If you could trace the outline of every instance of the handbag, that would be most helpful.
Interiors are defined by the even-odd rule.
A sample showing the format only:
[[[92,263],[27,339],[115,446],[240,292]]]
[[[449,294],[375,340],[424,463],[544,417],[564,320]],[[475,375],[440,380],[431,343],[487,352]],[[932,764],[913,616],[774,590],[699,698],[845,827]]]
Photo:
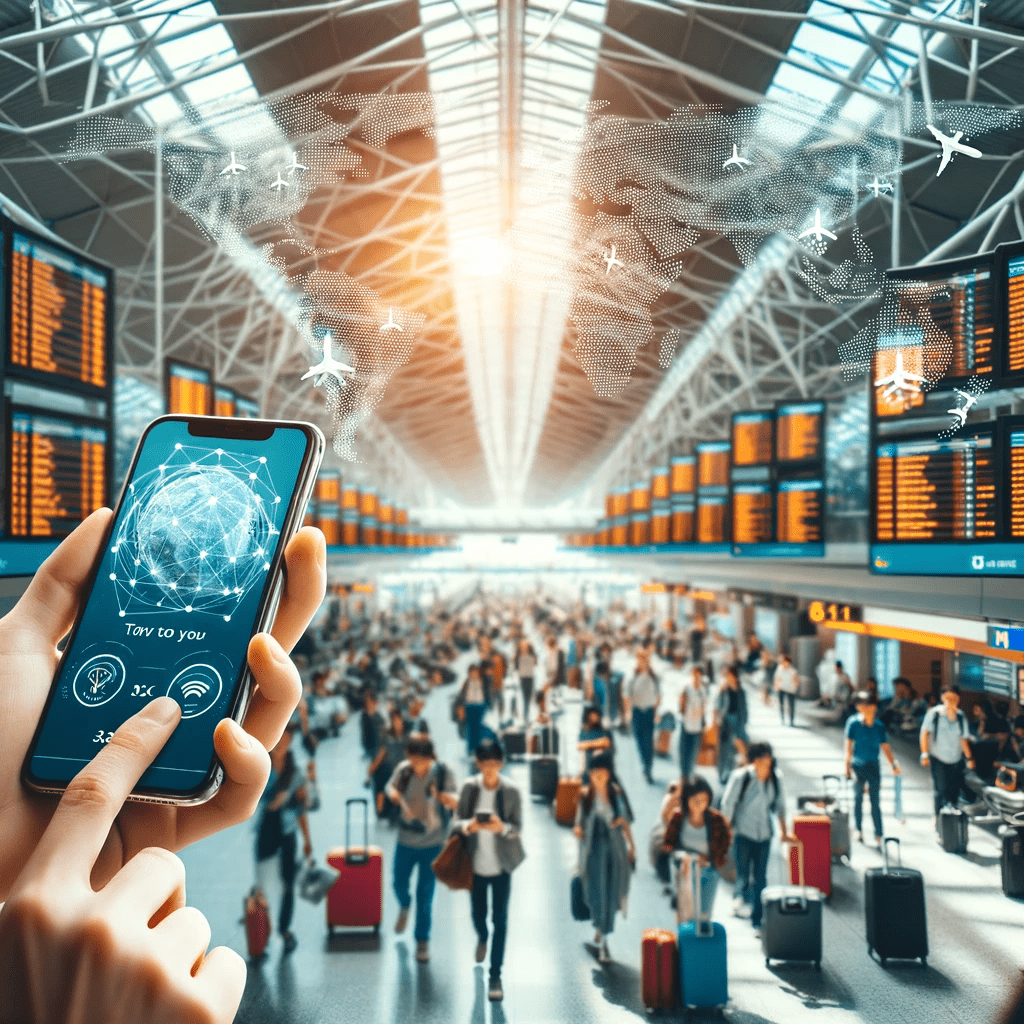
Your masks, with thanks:
[[[574,875],[570,884],[570,899],[571,911],[573,919],[579,921],[589,921],[591,918],[591,911],[585,899],[582,881],[579,875]]]
[[[473,886],[473,862],[468,850],[465,837],[461,831],[456,831],[450,836],[436,859],[432,862],[431,867],[438,881],[454,890],[471,890]]]
[[[318,866],[311,857],[301,871],[298,880],[298,887],[300,896],[311,903],[316,904],[321,903],[340,875],[340,872],[332,868]]]

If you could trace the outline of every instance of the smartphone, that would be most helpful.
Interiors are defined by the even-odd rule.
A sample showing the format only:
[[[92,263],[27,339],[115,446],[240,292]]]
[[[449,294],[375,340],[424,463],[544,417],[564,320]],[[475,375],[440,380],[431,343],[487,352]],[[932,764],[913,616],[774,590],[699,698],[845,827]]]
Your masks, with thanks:
[[[87,584],[22,771],[23,782],[33,790],[58,794],[112,737],[118,727],[151,700],[166,694],[183,709],[179,724],[129,799],[179,805],[200,804],[214,795],[224,776],[213,747],[213,731],[223,717],[243,721],[252,686],[246,653],[251,636],[271,626],[282,588],[284,547],[302,521],[323,456],[325,439],[315,425],[299,422],[172,415],[159,418],[147,427],[135,452],[102,552]]]
[[[489,812],[476,812],[475,816],[478,823],[481,824],[487,824],[491,820],[492,814]]]

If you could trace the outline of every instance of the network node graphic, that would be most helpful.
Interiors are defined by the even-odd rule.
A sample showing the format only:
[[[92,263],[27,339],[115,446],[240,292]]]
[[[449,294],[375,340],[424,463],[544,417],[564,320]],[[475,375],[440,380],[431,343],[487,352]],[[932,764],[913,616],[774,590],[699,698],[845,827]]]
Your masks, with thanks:
[[[251,589],[264,581],[279,530],[274,520],[281,504],[265,458],[177,444],[159,466],[130,483],[127,510],[110,547],[114,558],[111,577],[121,617],[168,610],[229,616]]]

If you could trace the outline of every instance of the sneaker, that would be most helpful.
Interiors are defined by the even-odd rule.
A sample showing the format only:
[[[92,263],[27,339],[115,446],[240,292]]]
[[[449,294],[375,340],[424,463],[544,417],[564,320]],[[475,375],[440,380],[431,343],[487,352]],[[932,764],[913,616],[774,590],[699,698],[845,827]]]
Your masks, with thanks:
[[[503,991],[500,977],[492,977],[489,982],[488,997],[489,1001],[497,1002],[503,1000]]]
[[[475,953],[475,962],[479,964],[483,962],[486,956],[487,948],[487,942],[477,942]]]
[[[763,931],[760,925],[754,929],[754,937],[759,940],[763,938]]]
[[[612,958],[609,950],[607,940],[603,940],[598,954],[598,961],[601,963],[610,963]]]
[[[875,845],[877,849],[881,850],[883,843],[883,836],[875,836]]]
[[[864,835],[862,831],[857,831],[857,841],[862,844],[864,843]]]
[[[752,906],[740,898],[734,901],[734,914],[737,918],[744,919],[750,919],[752,915]]]
[[[283,936],[284,942],[284,954],[290,954],[297,948],[298,942],[296,937],[292,932],[288,932]]]
[[[407,924],[409,913],[409,908],[401,908],[395,924],[395,934],[401,934],[405,929]]]
[[[429,962],[429,944],[425,941],[417,941],[416,958],[417,962],[421,963],[425,963]]]
[[[600,947],[603,939],[602,933],[598,929],[594,934],[593,945]]]

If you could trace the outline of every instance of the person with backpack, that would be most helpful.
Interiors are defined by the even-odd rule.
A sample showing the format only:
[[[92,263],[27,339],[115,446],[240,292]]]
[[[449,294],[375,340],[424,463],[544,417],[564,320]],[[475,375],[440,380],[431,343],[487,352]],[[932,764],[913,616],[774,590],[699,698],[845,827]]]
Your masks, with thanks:
[[[919,735],[921,765],[931,769],[934,794],[935,827],[938,832],[938,816],[946,803],[957,806],[964,778],[965,768],[974,768],[970,729],[966,716],[960,709],[960,690],[952,681],[944,683],[941,692],[942,703],[930,709],[924,716]]]
[[[691,780],[684,777],[682,783],[681,805],[672,814],[665,831],[664,848],[669,853],[680,850],[696,858],[700,876],[700,915],[703,920],[710,920],[719,879],[721,872],[730,873],[727,866],[732,839],[731,829],[724,816],[711,807],[713,793],[709,784],[701,775]]]
[[[646,781],[653,785],[652,771],[654,752],[654,726],[656,710],[660,701],[660,688],[658,679],[651,669],[649,652],[642,647],[637,651],[635,669],[623,699],[626,713],[630,718]]]
[[[399,807],[399,832],[393,866],[393,886],[400,908],[394,931],[400,935],[405,930],[411,905],[410,885],[413,868],[418,869],[414,936],[417,944],[416,960],[422,963],[428,962],[432,904],[436,879],[431,865],[441,851],[447,831],[450,814],[458,805],[456,781],[453,773],[436,759],[433,742],[425,735],[412,733],[405,747],[406,759],[397,766],[386,788],[387,797]]]
[[[367,770],[367,776],[373,788],[375,808],[378,817],[393,821],[397,813],[397,807],[387,799],[385,789],[397,766],[404,758],[405,747],[411,730],[410,725],[400,707],[395,706],[390,709],[390,724],[381,737],[381,746]]]
[[[719,744],[717,756],[717,768],[720,780],[724,785],[735,766],[737,754],[746,755],[749,740],[747,732],[748,706],[746,693],[740,684],[738,674],[733,666],[726,666],[723,671],[724,680],[715,703],[715,720],[719,733]]]
[[[635,859],[635,848],[630,828],[633,818],[627,795],[615,778],[611,754],[603,750],[593,757],[590,768],[590,782],[581,792],[573,831],[580,843],[578,873],[595,928],[594,944],[598,947],[598,960],[603,964],[611,960],[606,937],[613,931],[615,914],[625,906]]]
[[[483,673],[479,664],[474,663],[469,666],[466,679],[463,684],[456,699],[458,704],[462,707],[465,717],[465,734],[468,755],[472,757],[482,738],[482,726],[484,717],[491,703],[491,694],[488,676]]]
[[[290,728],[285,730],[280,740],[270,751],[271,773],[256,813],[256,888],[261,895],[268,891],[269,878],[276,860],[283,891],[278,918],[278,930],[284,942],[284,953],[291,953],[297,947],[297,939],[291,929],[295,903],[295,889],[300,863],[297,857],[297,833],[300,828],[303,834],[303,854],[306,859],[312,856],[312,846],[306,813],[307,806],[306,793],[307,777],[299,768],[291,746],[293,732]]]
[[[880,772],[879,753],[885,753],[895,776],[902,772],[889,744],[885,726],[877,716],[878,698],[872,691],[862,690],[853,697],[857,713],[847,721],[845,733],[845,772],[847,779],[856,776],[854,799],[854,820],[858,841],[863,842],[862,809],[864,788],[868,789],[876,845],[881,849],[883,834],[880,794]]]
[[[363,710],[360,716],[360,731],[361,743],[365,756],[371,760],[375,758],[381,747],[383,734],[387,726],[379,711],[379,701],[377,693],[370,687],[364,687],[362,691]]]
[[[755,931],[760,932],[762,913],[761,895],[767,883],[767,869],[773,833],[773,816],[778,819],[782,840],[791,839],[786,820],[786,804],[782,774],[777,768],[770,743],[754,742],[747,748],[748,765],[735,769],[729,776],[721,801],[721,813],[733,832],[737,876],[735,882],[733,910],[737,917],[750,917]]]
[[[471,893],[472,920],[478,939],[475,954],[476,963],[483,963],[487,955],[488,935],[487,915],[488,889],[491,894],[491,919],[492,925],[488,996],[491,1001],[501,1001],[503,997],[501,975],[506,941],[511,875],[526,856],[521,843],[522,813],[519,789],[500,775],[505,757],[500,744],[493,740],[484,740],[477,748],[475,757],[478,774],[464,782],[456,811],[457,826],[467,838],[468,850],[473,863],[473,887]]]

